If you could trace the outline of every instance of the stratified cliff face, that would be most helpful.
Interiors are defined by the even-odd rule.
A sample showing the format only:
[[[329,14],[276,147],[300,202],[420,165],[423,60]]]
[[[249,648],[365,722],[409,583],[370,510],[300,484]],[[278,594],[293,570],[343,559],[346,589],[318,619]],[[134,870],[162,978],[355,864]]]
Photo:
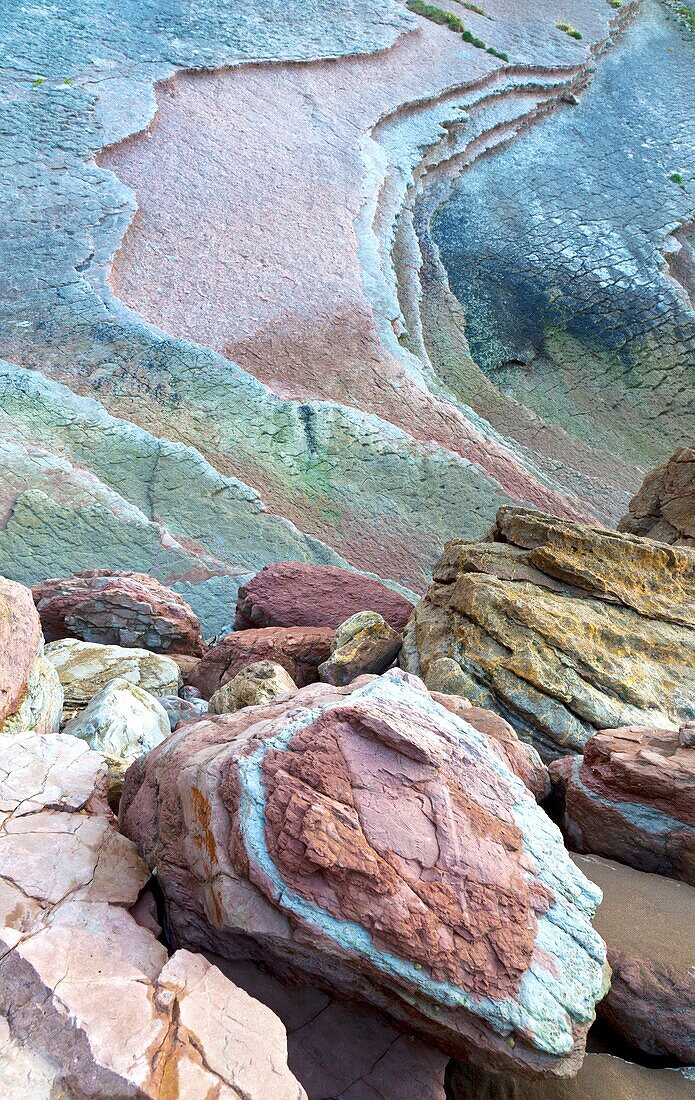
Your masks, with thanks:
[[[500,504],[513,499],[561,516],[612,521],[623,513],[647,466],[664,457],[694,420],[685,393],[689,306],[679,292],[688,264],[658,262],[666,231],[675,233],[694,216],[688,165],[657,174],[659,150],[686,126],[653,91],[653,71],[634,57],[668,55],[668,86],[675,97],[687,60],[687,44],[651,6],[613,51],[594,61],[611,37],[620,39],[635,5],[578,0],[570,13],[550,14],[530,0],[484,3],[485,15],[445,0],[444,8],[462,17],[477,45],[389,0],[259,2],[252,9],[210,0],[176,16],[161,0],[142,0],[119,14],[100,1],[86,13],[45,9],[42,19],[0,0],[5,58],[0,154],[6,182],[0,220],[1,570],[29,582],[94,566],[146,570],[185,593],[210,631],[226,625],[239,582],[271,559],[350,564],[421,592],[444,539],[485,530]],[[488,316],[516,337],[526,300],[495,299],[494,269],[508,273],[513,289],[527,278],[511,261],[530,252],[523,232],[511,236],[502,198],[491,204],[481,239],[455,231],[448,256],[441,226],[476,206],[464,190],[504,195],[509,159],[532,142],[548,143],[541,159],[549,200],[537,210],[549,255],[574,251],[594,275],[563,282],[563,310],[582,315],[580,337],[554,317],[556,292],[544,252],[532,260],[533,384],[523,392],[482,351]],[[575,140],[585,152],[582,217],[555,233],[576,186],[552,148],[586,116]],[[537,121],[509,150],[474,167],[438,224],[437,240],[464,308],[453,297],[429,226],[457,174]],[[635,150],[616,126],[597,127],[631,77]],[[648,205],[636,207],[625,184],[637,149]],[[608,351],[586,327],[620,326],[626,316],[626,336]],[[620,203],[607,193],[612,173],[592,168],[595,159],[621,164]],[[459,274],[476,268],[475,292],[489,312],[471,308]],[[596,262],[607,203],[618,227],[605,234],[606,263]],[[632,238],[625,225],[649,243],[626,270]],[[510,208],[535,192],[531,175],[510,197]],[[570,16],[580,40],[556,26]],[[504,364],[522,354],[504,347]],[[623,400],[629,427],[618,424]],[[595,63],[597,81],[583,92]]]

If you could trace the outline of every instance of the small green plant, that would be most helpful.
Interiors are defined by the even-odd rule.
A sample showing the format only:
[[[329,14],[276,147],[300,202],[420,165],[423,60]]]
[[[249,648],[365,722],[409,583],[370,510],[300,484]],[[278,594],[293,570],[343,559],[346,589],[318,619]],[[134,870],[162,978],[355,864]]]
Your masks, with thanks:
[[[565,33],[570,37],[577,40],[581,40],[583,36],[580,32],[567,23],[556,23],[557,28]]]
[[[685,4],[678,4],[675,8],[676,14],[683,20],[690,31],[695,33],[695,9]]]
[[[484,10],[468,0],[456,0],[456,2],[466,9],[475,13],[485,18],[489,19],[491,18]]]
[[[480,39],[476,37],[469,30],[464,30],[462,34],[462,40],[480,49],[486,50],[486,44]]]
[[[682,174],[678,172],[673,172],[669,177],[670,181],[682,187],[684,186],[684,182]]]
[[[487,53],[500,59],[508,63],[509,59],[507,52],[499,51],[493,47],[488,47],[486,51]]]
[[[32,88],[36,89],[44,83],[46,78],[42,76],[37,76],[32,83]]]
[[[464,28],[464,23],[459,17],[434,5],[424,3],[423,0],[407,0],[407,5],[408,9],[419,15],[420,15],[439,25],[445,25],[455,31],[462,31]]]
[[[620,9],[622,6],[622,0],[608,0],[609,6],[615,9]]]

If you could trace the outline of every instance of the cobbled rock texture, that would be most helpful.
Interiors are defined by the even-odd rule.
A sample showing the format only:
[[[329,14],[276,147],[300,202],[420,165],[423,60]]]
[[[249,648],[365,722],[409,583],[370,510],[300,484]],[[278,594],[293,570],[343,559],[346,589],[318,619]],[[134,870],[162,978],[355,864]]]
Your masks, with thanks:
[[[432,699],[420,681],[398,670],[340,689],[313,684],[289,699],[188,725],[130,768],[121,804],[120,825],[157,871],[175,944],[217,952],[232,958],[254,956],[277,970],[299,970],[336,994],[365,998],[399,1023],[450,1051],[467,1054],[489,1066],[522,1072],[560,1075],[575,1072],[582,1058],[586,1031],[603,990],[605,947],[590,922],[601,893],[570,862],[558,831],[486,736]]]

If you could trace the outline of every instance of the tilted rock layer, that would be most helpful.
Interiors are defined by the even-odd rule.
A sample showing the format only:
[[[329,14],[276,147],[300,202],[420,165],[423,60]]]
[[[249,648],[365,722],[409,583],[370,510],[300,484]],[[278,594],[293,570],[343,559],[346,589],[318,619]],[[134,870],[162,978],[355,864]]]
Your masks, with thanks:
[[[412,617],[402,655],[406,667],[427,677],[431,666],[443,657],[456,661],[464,674],[461,688],[472,701],[499,711],[547,757],[581,749],[594,731],[628,725],[679,727],[679,723],[695,716],[695,552],[554,518],[512,507],[500,509],[493,532],[482,542],[451,541],[434,569],[433,583]]]
[[[130,768],[121,805],[121,826],[157,870],[175,942],[241,958],[250,953],[278,968],[300,969],[336,992],[365,998],[397,1020],[449,1050],[463,1052],[489,1065],[550,1074],[573,1072],[581,1059],[585,1034],[602,991],[604,947],[589,921],[600,896],[568,859],[558,831],[486,736],[433,700],[418,680],[396,671],[340,689],[314,684],[289,699],[188,725]]]
[[[285,1030],[272,1013],[235,986],[203,958],[180,950],[168,960],[165,948],[129,914],[149,874],[131,842],[119,834],[105,800],[106,767],[101,757],[72,736],[25,734],[0,738],[0,1087],[4,1096],[33,1100],[112,1100],[116,1098],[217,1097],[221,1100],[306,1100],[306,1094],[287,1069]]]
[[[695,748],[683,743],[683,734],[669,730],[629,727],[599,733],[587,743],[583,757],[555,761],[550,768],[565,789],[564,829],[575,848],[617,859],[643,871],[672,876],[695,885]]]

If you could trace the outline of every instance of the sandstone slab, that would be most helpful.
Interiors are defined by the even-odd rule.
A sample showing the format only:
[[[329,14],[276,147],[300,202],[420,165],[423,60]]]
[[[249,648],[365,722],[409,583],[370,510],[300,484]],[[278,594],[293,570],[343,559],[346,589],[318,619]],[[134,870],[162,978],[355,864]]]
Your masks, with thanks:
[[[610,989],[598,1006],[598,1016],[633,1046],[650,1055],[674,1059],[685,1065],[695,1065],[695,889],[687,884],[644,873],[598,856],[575,855],[573,859],[583,872],[602,889],[603,898],[593,923],[605,941],[612,973]]]
[[[131,842],[118,833],[105,801],[106,767],[102,758],[73,736],[30,734],[3,737],[0,746],[0,1081],[5,1096],[38,1100],[111,1100],[116,1097],[218,1097],[222,1100],[301,1100],[306,1095],[286,1067],[286,1036],[280,1021],[201,957],[179,950],[168,961],[165,948],[127,911],[136,903],[149,874]]]
[[[637,727],[625,727],[597,734],[586,745],[583,758],[567,758],[551,764],[551,774],[564,791],[563,827],[573,847],[580,851],[591,852],[621,861],[643,871],[667,875],[695,885],[695,749],[682,745],[678,731]]]
[[[225,683],[245,667],[261,660],[271,661],[282,666],[299,687],[318,680],[318,666],[329,657],[334,631],[329,627],[269,627],[258,629],[250,628],[226,633],[216,640],[194,669],[185,673],[186,682],[198,688],[204,698],[208,699]]]
[[[70,637],[86,641],[134,648],[139,647],[157,652],[201,656],[205,649],[199,620],[182,597],[153,577],[143,573],[101,570],[87,570],[67,578],[51,579],[34,586],[32,590],[46,640],[50,642]]]
[[[86,706],[93,697],[110,681],[117,678],[124,679],[156,697],[177,693],[181,682],[180,670],[172,658],[142,649],[99,644],[73,639],[65,639],[48,644],[44,654],[56,670],[64,690],[65,708],[69,717]]]
[[[670,544],[695,547],[695,446],[680,447],[664,465],[658,467],[648,474],[638,492],[629,503],[628,512],[618,523],[618,531],[627,532]]]
[[[364,610],[377,611],[397,632],[403,629],[413,610],[411,602],[378,581],[333,566],[311,565],[300,562],[278,562],[266,566],[256,577],[239,588],[235,628],[282,626],[319,626],[336,628],[351,615]]]
[[[687,548],[664,546],[631,536],[560,520],[524,509],[508,507],[499,510],[495,527],[483,542],[454,541],[448,544],[433,573],[433,583],[411,618],[402,659],[408,669],[428,677],[443,658],[457,662],[463,674],[459,687],[472,702],[498,711],[548,759],[571,751],[580,752],[589,737],[598,730],[630,725],[677,727],[695,715],[695,552]]]
[[[599,894],[569,860],[558,831],[485,735],[431,698],[421,681],[396,670],[340,689],[314,684],[266,706],[203,720],[176,732],[129,770],[121,808],[121,826],[157,870],[175,943],[238,958],[252,956],[281,970],[300,971],[336,994],[364,998],[402,1025],[449,1050],[522,1072],[561,1074],[574,1071],[581,1060],[584,1038],[603,987],[604,945],[590,925]]]

